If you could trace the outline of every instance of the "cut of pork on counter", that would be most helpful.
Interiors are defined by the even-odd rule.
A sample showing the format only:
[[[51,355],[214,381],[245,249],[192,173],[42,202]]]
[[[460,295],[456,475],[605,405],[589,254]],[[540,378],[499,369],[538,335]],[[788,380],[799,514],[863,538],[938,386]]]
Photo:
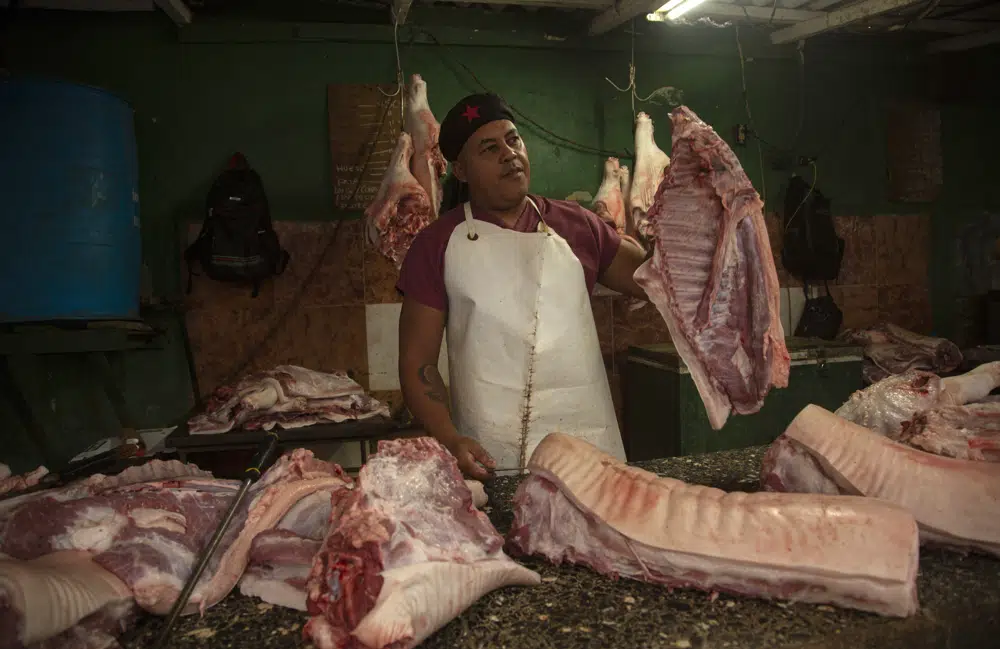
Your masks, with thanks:
[[[439,143],[440,126],[430,108],[427,95],[427,84],[419,74],[413,74],[408,89],[407,99],[404,111],[404,129],[411,137],[413,148],[410,171],[429,196],[433,219],[438,217],[443,195],[441,183],[441,177],[447,172],[447,162],[440,150]]]
[[[319,549],[329,526],[332,499],[327,492],[319,492],[303,499],[290,510],[275,528],[261,533],[255,537],[251,548],[249,564],[240,583],[240,591],[245,595],[257,597],[269,603],[303,611],[307,610],[306,582],[313,567],[313,558]],[[474,507],[481,508],[488,502],[483,484],[474,480],[464,480],[472,495]]]
[[[354,490],[334,492],[329,530],[316,557],[307,585],[308,609],[313,616],[304,629],[306,636],[319,649],[350,647],[357,649],[408,649],[415,646],[490,591],[509,585],[534,585],[540,583],[540,575],[512,561],[502,550],[503,540],[486,516],[474,507],[472,494],[463,480],[454,457],[435,440],[426,438],[380,441],[378,451],[361,470]]]
[[[837,416],[870,429],[880,434],[938,454],[965,459],[989,460],[993,455],[983,452],[997,445],[996,404],[976,404],[1000,386],[1000,361],[981,365],[964,374],[943,378],[924,370],[908,370],[900,374],[889,376],[855,393],[835,412]]]
[[[435,219],[434,210],[429,194],[410,170],[414,149],[413,139],[409,133],[402,131],[399,135],[387,169],[374,199],[365,211],[367,235],[373,246],[399,270],[415,235]]]
[[[239,482],[202,477],[197,469],[176,462],[136,467],[114,477],[94,476],[80,485],[25,496],[9,510],[5,500],[0,531],[0,551],[10,558],[0,568],[0,581],[0,637],[17,637],[31,630],[34,641],[60,634],[108,604],[121,600],[123,587],[142,609],[158,615],[167,615],[200,553],[233,499]],[[318,492],[331,493],[351,483],[339,466],[315,459],[309,451],[298,449],[281,457],[252,488],[191,596],[185,614],[198,612],[220,601],[237,583],[246,568],[255,536],[276,526],[299,501]],[[68,586],[53,589],[51,571],[45,564],[55,555],[73,558],[74,577]],[[141,476],[160,474],[156,481],[133,481]],[[43,593],[29,602],[24,593]]]
[[[908,370],[919,369],[939,373],[950,372],[962,363],[962,355],[957,345],[946,339],[921,335],[890,323],[883,322],[870,328],[854,330],[850,329],[843,331],[839,337],[846,341],[864,345],[866,360],[865,375],[867,380],[874,382],[891,375],[903,373]]]
[[[898,437],[899,441],[938,455],[962,459],[995,462],[1000,462],[1000,402],[994,402],[939,407],[918,414],[904,423]]]
[[[690,372],[714,429],[721,429],[731,412],[748,415],[759,411],[772,386],[780,388],[788,385],[790,362],[780,318],[780,297],[778,281],[762,211],[763,204],[733,152],[717,133],[685,106],[672,111],[672,160],[647,215],[654,244],[654,255],[640,266],[634,277],[666,322],[673,343]]]
[[[366,393],[364,388],[341,371],[326,373],[291,365],[280,365],[271,370],[250,374],[235,384],[218,388],[209,399],[204,412],[191,418],[187,424],[190,434],[217,434],[240,428],[247,430],[280,428],[291,429],[326,422],[337,423],[350,420],[363,420],[378,416],[389,417],[390,413],[387,407]]]
[[[909,616],[917,611],[918,530],[913,516],[901,507],[869,498],[793,494],[733,493],[665,478],[622,463],[580,439],[553,432],[535,450],[528,464],[529,475],[514,495],[514,521],[507,538],[510,551],[540,555],[557,564],[566,561],[583,564],[610,577],[622,576],[672,587],[691,587],[758,597],[831,604],[894,616]]]
[[[907,446],[844,419],[816,405],[809,405],[801,411],[765,454],[760,482],[766,491],[859,495],[895,504],[911,511],[919,524],[922,541],[960,550],[976,550],[1000,556],[1000,464],[942,457]]]

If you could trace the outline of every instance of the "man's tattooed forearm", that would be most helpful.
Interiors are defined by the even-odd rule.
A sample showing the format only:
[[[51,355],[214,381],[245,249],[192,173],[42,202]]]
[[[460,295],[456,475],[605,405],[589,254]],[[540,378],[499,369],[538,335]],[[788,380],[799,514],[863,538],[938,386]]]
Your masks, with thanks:
[[[427,388],[425,392],[426,396],[433,400],[448,405],[448,400],[444,385],[439,373],[435,365],[428,364],[419,368],[418,375],[423,385]]]

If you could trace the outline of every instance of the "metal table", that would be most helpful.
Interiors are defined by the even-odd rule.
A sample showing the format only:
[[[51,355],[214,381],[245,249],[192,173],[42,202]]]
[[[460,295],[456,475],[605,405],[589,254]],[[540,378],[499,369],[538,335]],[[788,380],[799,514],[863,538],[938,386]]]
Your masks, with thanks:
[[[277,427],[284,448],[315,443],[334,443],[357,442],[361,444],[361,463],[365,464],[372,449],[372,445],[379,440],[424,434],[419,428],[402,424],[385,417],[375,417],[366,420],[316,424],[298,428],[284,429]],[[266,430],[238,430],[216,434],[191,434],[186,423],[182,423],[164,442],[165,446],[176,450],[181,461],[187,461],[188,453],[193,453],[256,449],[266,436]]]

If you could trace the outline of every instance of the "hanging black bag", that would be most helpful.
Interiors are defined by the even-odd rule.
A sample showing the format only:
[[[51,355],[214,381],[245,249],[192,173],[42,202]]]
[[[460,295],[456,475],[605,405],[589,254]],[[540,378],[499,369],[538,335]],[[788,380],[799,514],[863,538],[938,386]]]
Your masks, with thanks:
[[[842,312],[833,300],[826,282],[824,282],[825,294],[817,297],[809,297],[810,293],[808,283],[804,283],[803,290],[806,297],[802,315],[795,330],[795,337],[819,338],[826,340],[833,340],[837,335],[841,326],[843,318]]]
[[[252,285],[252,296],[257,297],[262,280],[283,273],[290,259],[288,252],[282,249],[272,223],[266,194],[260,177],[240,152],[230,158],[229,166],[216,179],[207,196],[205,219],[197,239],[185,250],[184,257],[189,273],[187,292],[192,290],[193,264],[197,262],[208,277],[217,281]]]

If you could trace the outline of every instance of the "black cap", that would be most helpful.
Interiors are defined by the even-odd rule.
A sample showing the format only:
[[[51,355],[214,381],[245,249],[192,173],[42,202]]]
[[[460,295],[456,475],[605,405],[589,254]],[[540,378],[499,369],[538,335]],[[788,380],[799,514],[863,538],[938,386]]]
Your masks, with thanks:
[[[470,95],[458,102],[447,114],[441,125],[439,143],[442,154],[450,162],[457,160],[459,154],[466,141],[482,126],[493,121],[504,120],[515,121],[512,111],[500,96],[491,93]]]

